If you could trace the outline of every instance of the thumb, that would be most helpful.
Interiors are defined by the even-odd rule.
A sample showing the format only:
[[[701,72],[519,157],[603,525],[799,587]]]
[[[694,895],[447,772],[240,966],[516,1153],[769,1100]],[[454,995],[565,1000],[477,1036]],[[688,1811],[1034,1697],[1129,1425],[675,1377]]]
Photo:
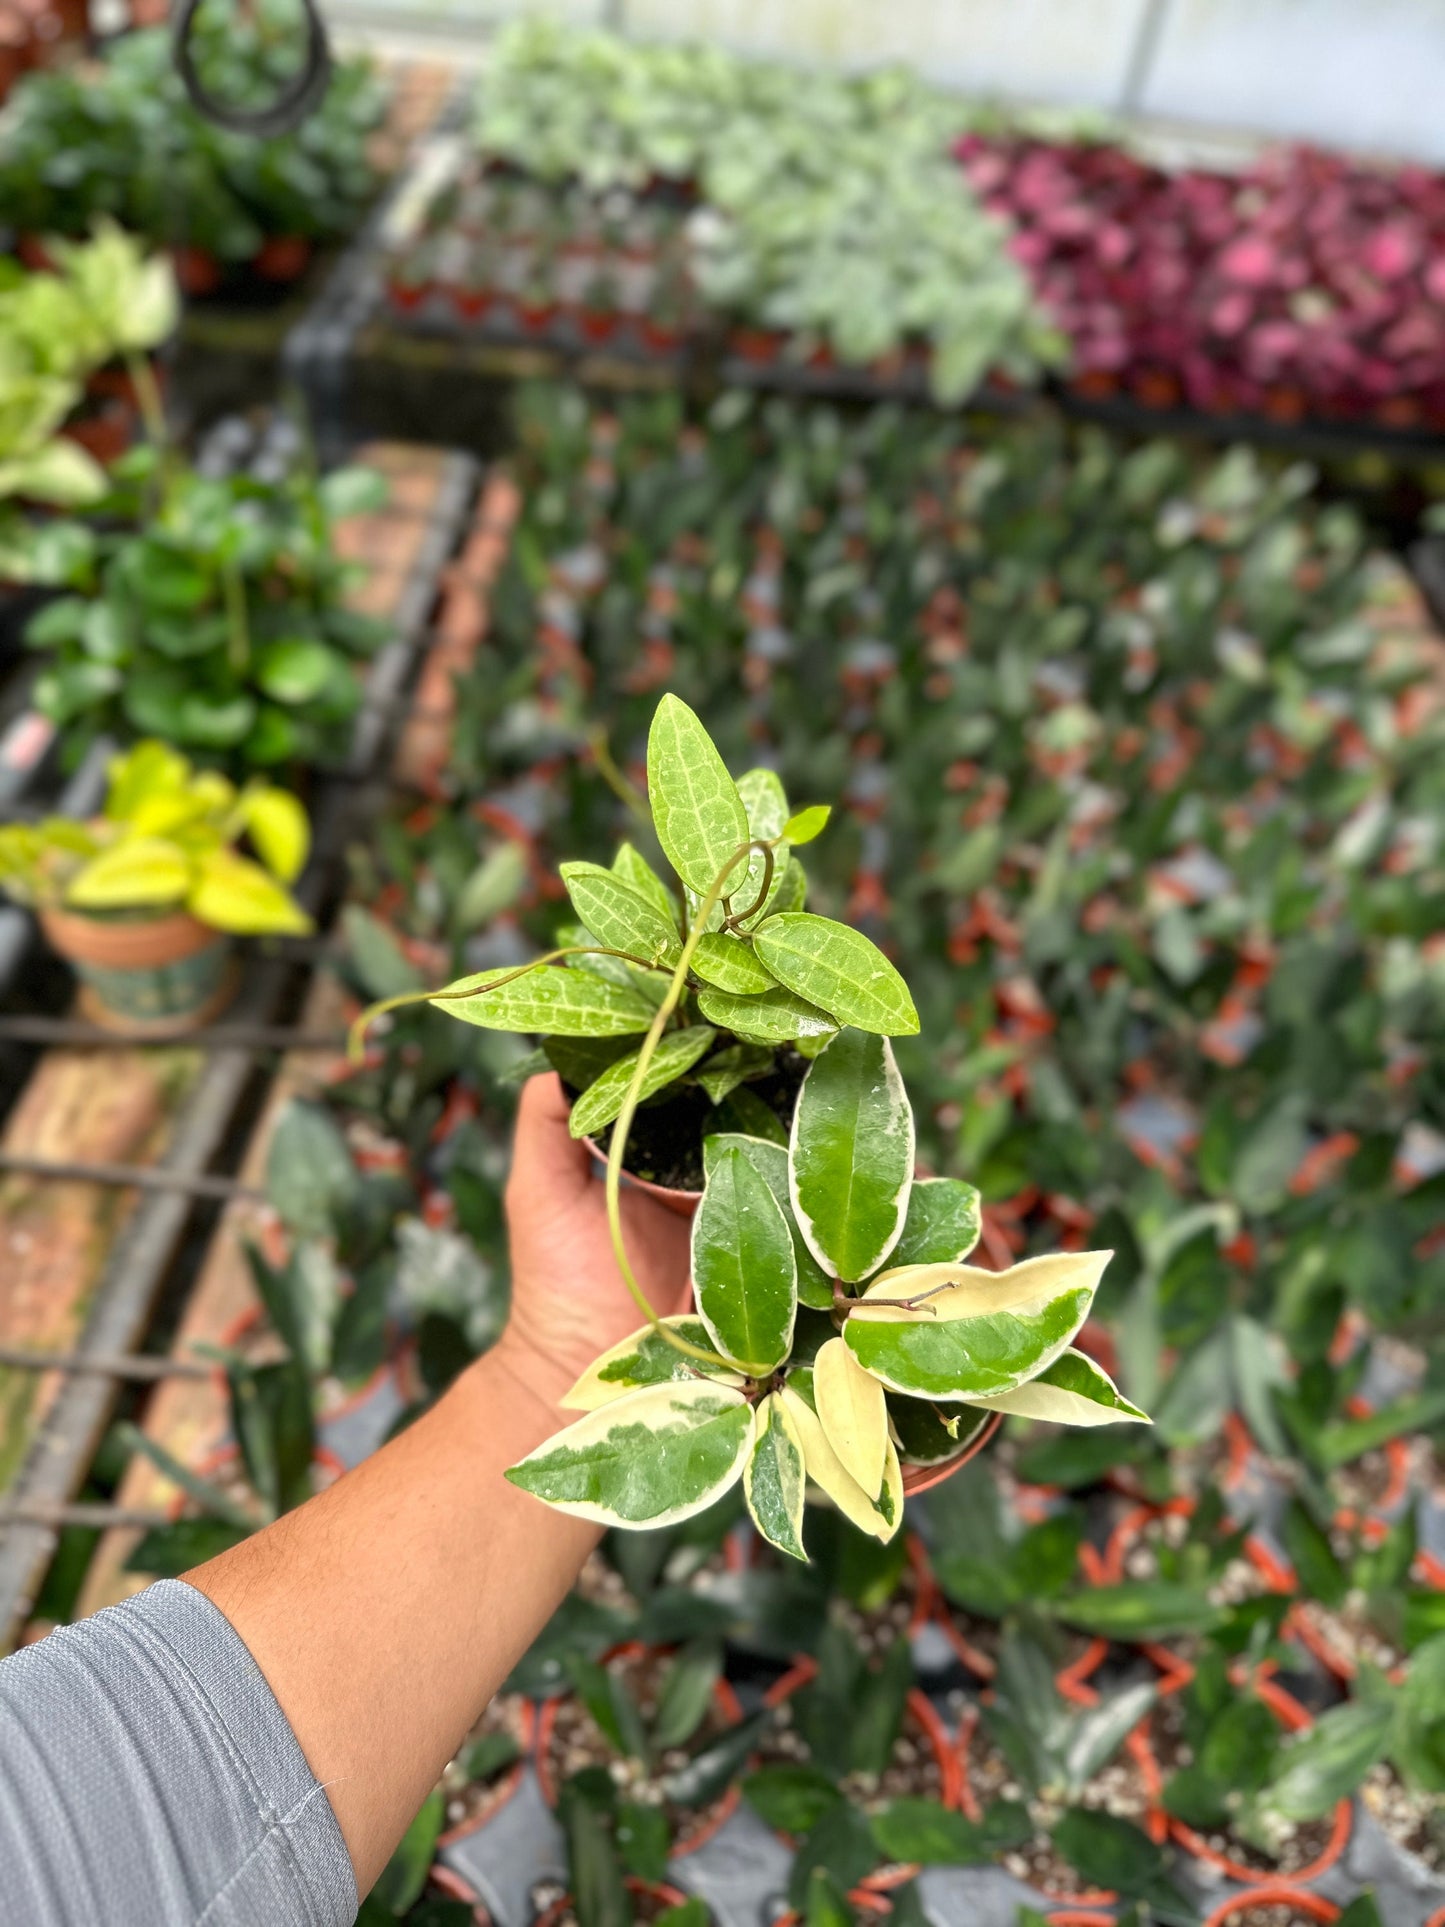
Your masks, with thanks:
[[[591,1154],[582,1142],[571,1137],[568,1128],[569,1104],[559,1077],[553,1072],[532,1077],[524,1086],[520,1100],[508,1192],[516,1201],[531,1204],[547,1198],[554,1206],[585,1194],[591,1183]]]

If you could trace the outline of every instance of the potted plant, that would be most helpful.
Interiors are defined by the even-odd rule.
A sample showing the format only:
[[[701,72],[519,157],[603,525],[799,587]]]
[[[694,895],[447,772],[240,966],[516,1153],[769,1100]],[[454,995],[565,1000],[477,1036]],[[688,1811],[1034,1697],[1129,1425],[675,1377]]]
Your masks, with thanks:
[[[358,1047],[369,1017],[423,1000],[488,1029],[546,1028],[550,1059],[572,1069],[574,1137],[611,1127],[606,1184],[615,1255],[648,1326],[594,1363],[566,1401],[586,1415],[508,1473],[535,1496],[606,1524],[638,1528],[686,1519],[741,1481],[756,1525],[778,1549],[801,1559],[804,1487],[811,1478],[859,1529],[888,1541],[902,1526],[903,1496],[963,1461],[1003,1411],[1092,1424],[1145,1420],[1072,1340],[1087,1317],[1108,1253],[1063,1253],[1026,1262],[999,1276],[963,1264],[978,1235],[978,1195],[957,1179],[914,1180],[914,1120],[887,1038],[919,1023],[905,983],[861,933],[801,909],[806,884],[793,852],[826,826],[823,806],[791,814],[777,778],[758,770],[735,785],[696,715],[670,695],[656,711],[648,749],[650,819],[681,884],[676,896],[629,844],[614,865],[565,864],[562,875],[586,929],[531,965],[482,971],[439,992],[408,992],[375,1005],[353,1032]],[[636,1285],[622,1237],[619,1193],[629,1135],[641,1104],[695,1070],[689,1105],[706,1181],[692,1229],[696,1315],[659,1320]],[[754,1079],[750,1111],[723,1107]]]
[[[0,884],[18,901],[37,910],[49,942],[75,967],[83,982],[81,1008],[93,1021],[139,1034],[178,1033],[208,1020],[231,998],[235,984],[227,969],[231,936],[309,933],[312,921],[286,890],[304,865],[310,835],[303,808],[291,794],[257,781],[239,789],[215,772],[195,771],[183,756],[159,742],[145,741],[112,762],[103,816],[91,821],[58,818],[0,828]],[[255,858],[239,853],[242,840],[249,841]]]

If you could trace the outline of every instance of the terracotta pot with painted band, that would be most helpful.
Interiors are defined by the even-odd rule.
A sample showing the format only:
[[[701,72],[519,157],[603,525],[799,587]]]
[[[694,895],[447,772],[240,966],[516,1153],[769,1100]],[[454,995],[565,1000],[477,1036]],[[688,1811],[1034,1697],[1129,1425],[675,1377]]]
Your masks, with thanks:
[[[50,945],[74,967],[82,983],[80,1011],[88,1020],[124,1034],[146,1037],[178,1036],[213,1019],[231,1000],[237,987],[228,937],[180,910],[156,917],[108,920],[59,909],[42,910],[40,922]]]

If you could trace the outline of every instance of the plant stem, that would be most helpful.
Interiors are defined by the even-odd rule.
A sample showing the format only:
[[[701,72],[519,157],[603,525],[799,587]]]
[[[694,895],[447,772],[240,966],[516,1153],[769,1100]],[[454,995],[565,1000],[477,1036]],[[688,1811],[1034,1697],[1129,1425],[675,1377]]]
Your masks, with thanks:
[[[665,1326],[639,1285],[626,1251],[621,1219],[620,1184],[626,1142],[640,1098],[642,1084],[655,1050],[684,990],[687,973],[710,914],[738,862],[748,857],[754,846],[750,841],[739,848],[718,873],[699,905],[666,994],[644,1039],[622,1107],[612,1129],[605,1178],[606,1209],[615,1258],[627,1289],[657,1335],[682,1354],[713,1365],[716,1355],[695,1347]]]
[[[652,821],[646,800],[617,764],[610,751],[605,732],[600,727],[589,732],[588,741],[599,772],[607,784],[634,815],[650,829]]]
[[[245,674],[250,662],[251,650],[244,584],[239,571],[234,562],[228,561],[221,565],[221,577],[228,631],[228,656],[231,668],[238,674]]]
[[[147,436],[155,448],[159,458],[164,462],[169,446],[169,436],[162,396],[149,360],[144,354],[132,351],[125,356],[126,365]]]

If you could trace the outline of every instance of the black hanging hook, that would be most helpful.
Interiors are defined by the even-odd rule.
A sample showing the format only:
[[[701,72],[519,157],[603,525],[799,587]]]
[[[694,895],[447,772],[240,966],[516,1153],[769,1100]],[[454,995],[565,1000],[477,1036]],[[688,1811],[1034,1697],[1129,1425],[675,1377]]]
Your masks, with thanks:
[[[258,108],[245,108],[220,100],[206,90],[197,69],[192,47],[198,13],[207,0],[176,0],[172,16],[172,44],[174,64],[192,104],[203,117],[230,131],[259,137],[270,137],[291,132],[319,106],[332,76],[332,58],[325,26],[313,0],[300,0],[306,31],[305,59],[296,75],[284,83],[270,103]]]

